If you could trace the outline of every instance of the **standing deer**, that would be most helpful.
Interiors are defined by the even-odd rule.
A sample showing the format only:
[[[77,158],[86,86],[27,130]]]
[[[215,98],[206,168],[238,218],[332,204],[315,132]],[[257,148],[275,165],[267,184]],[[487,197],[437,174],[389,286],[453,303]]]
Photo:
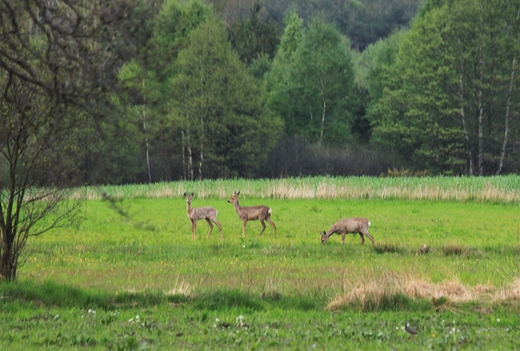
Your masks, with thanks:
[[[346,234],[359,233],[362,241],[361,244],[363,245],[365,241],[364,236],[367,236],[371,241],[374,245],[374,238],[369,234],[368,229],[371,224],[369,220],[365,218],[345,218],[337,221],[331,228],[328,232],[323,231],[321,235],[321,240],[322,244],[326,243],[332,234],[342,234],[342,245],[344,245],[345,239]]]
[[[212,232],[214,227],[212,222],[216,224],[220,231],[220,237],[223,238],[222,232],[222,228],[221,224],[217,221],[216,217],[218,213],[216,209],[210,206],[207,206],[199,208],[192,208],[191,203],[194,193],[191,193],[191,195],[184,193],[185,199],[186,197],[188,218],[192,221],[192,240],[195,240],[196,234],[197,220],[205,219],[208,224],[210,228],[207,238],[209,238]]]
[[[276,236],[277,232],[276,226],[270,217],[271,217],[272,211],[270,207],[264,206],[240,207],[238,198],[240,191],[238,192],[234,192],[234,194],[228,201],[228,203],[234,203],[234,208],[237,213],[239,218],[243,221],[243,231],[242,236],[245,236],[246,227],[248,220],[260,220],[263,227],[259,235],[260,237],[266,228],[264,220],[268,222],[274,229]]]

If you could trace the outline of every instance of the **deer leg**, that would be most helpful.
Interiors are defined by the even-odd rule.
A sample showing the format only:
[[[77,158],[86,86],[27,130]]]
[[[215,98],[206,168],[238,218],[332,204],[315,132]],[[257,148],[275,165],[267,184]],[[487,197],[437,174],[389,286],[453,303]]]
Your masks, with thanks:
[[[345,232],[343,235],[342,233],[342,243],[340,244],[344,245],[346,234]]]
[[[374,238],[367,232],[369,231],[365,231],[363,234],[369,238],[371,240],[372,244],[373,246],[374,244]]]
[[[216,224],[219,229],[220,233],[220,237],[222,238],[223,237],[222,232],[222,227],[220,223],[215,219],[217,218],[213,218],[210,220],[214,221],[212,222]]]
[[[273,226],[275,233],[275,237],[277,234],[277,229],[275,224],[274,223],[270,218],[271,217],[267,217],[266,220]]]
[[[260,219],[261,224],[263,228],[262,229],[259,235],[260,237],[264,231],[265,231],[266,227],[265,223],[263,219]]]
[[[207,237],[209,239],[210,236],[214,227],[209,218],[206,218],[206,220],[209,226],[210,226],[210,230]]]
[[[196,221],[194,220],[192,220],[192,240],[195,240],[196,234]]]
[[[363,233],[359,233],[359,234],[361,238],[361,245],[363,245],[365,241],[365,239]]]
[[[242,236],[245,237],[246,226],[247,224],[247,218],[245,221],[244,219],[243,230]]]

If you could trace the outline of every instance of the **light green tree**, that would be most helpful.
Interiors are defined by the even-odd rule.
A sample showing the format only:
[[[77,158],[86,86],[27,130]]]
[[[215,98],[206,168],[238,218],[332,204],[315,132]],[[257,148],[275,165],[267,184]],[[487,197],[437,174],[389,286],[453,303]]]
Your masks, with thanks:
[[[265,163],[269,152],[277,138],[282,122],[270,114],[263,104],[261,90],[231,47],[226,38],[226,34],[223,24],[214,18],[208,18],[206,22],[193,31],[189,38],[189,45],[180,52],[176,68],[178,74],[171,79],[170,84],[172,94],[171,103],[172,114],[182,121],[182,134],[188,155],[188,164],[190,177],[202,179],[220,177],[253,176]]]
[[[294,13],[290,13],[287,18],[287,26],[281,40],[280,48],[274,60],[272,69],[267,78],[268,105],[284,119],[286,134],[291,135],[302,135],[309,141],[320,145],[324,142],[331,144],[345,144],[351,139],[352,115],[359,105],[354,93],[354,75],[348,40],[338,32],[334,25],[319,18],[312,20],[307,31],[303,31],[301,19]]]
[[[296,93],[292,82],[290,78],[290,73],[293,63],[293,56],[302,41],[304,34],[303,21],[294,10],[289,12],[285,19],[286,26],[283,34],[281,38],[280,45],[274,58],[270,71],[265,75],[267,103],[268,107],[283,119],[285,124],[285,130],[288,135],[292,135],[297,134],[295,113],[298,109]]]
[[[189,45],[189,34],[208,18],[213,15],[210,6],[205,5],[202,1],[194,0],[188,1],[166,0],[154,21],[153,35],[147,44],[149,49],[143,59],[132,59],[123,66],[119,73],[119,78],[126,94],[120,96],[123,105],[126,110],[127,120],[136,125],[140,132],[140,144],[143,149],[148,181],[158,180],[152,173],[152,168],[158,169],[164,159],[153,162],[160,149],[179,150],[172,153],[166,162],[172,163],[172,159],[176,154],[180,154],[184,145],[173,137],[181,127],[181,120],[175,118],[169,111],[170,89],[169,80],[176,75],[176,61],[180,52]],[[184,161],[184,169],[188,168]],[[190,178],[185,172],[184,177]]]
[[[289,80],[292,82],[299,108],[296,123],[298,130],[311,141],[321,145],[325,139],[331,145],[344,144],[350,140],[353,115],[352,111],[356,110],[358,103],[354,94],[354,76],[353,65],[351,61],[349,41],[337,31],[334,24],[317,18],[311,21],[307,32],[294,54],[294,58]]]

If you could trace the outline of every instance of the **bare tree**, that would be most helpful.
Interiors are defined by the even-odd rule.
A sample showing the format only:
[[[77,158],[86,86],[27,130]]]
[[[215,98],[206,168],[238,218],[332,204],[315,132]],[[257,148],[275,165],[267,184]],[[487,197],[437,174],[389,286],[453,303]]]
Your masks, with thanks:
[[[119,26],[128,18],[127,14],[132,8],[122,0],[99,0],[94,2],[77,0],[0,0],[0,227],[1,231],[0,258],[0,273],[2,278],[12,280],[16,279],[21,254],[28,239],[52,229],[70,219],[75,207],[67,198],[67,189],[75,183],[74,167],[67,163],[74,151],[74,136],[102,102],[114,69],[120,60],[117,45]]]

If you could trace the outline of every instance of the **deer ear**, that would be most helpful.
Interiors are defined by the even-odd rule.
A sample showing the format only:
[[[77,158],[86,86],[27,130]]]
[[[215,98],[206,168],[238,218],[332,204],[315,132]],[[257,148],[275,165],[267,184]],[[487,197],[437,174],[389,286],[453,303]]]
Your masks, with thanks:
[[[240,191],[238,191],[237,196],[240,194]]]
[[[183,196],[186,197],[186,193],[184,193]]]
[[[322,232],[321,233],[322,236],[326,236],[326,232],[324,231]]]
[[[192,191],[191,196],[194,196],[194,192],[193,193]]]

